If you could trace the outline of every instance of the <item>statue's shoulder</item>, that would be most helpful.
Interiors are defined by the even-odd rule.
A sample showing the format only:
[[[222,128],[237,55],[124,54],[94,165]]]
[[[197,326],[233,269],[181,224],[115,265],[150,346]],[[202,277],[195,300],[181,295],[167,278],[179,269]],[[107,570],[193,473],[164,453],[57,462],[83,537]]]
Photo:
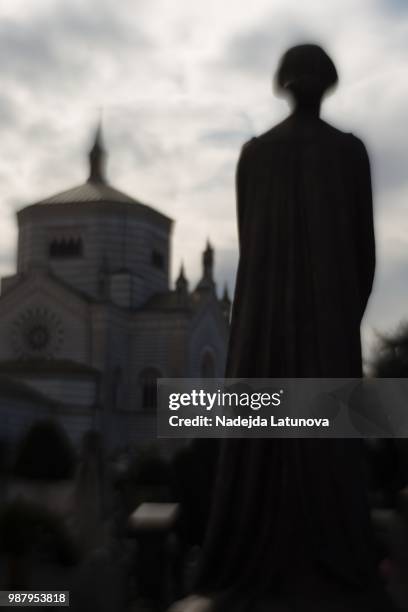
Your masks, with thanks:
[[[267,131],[250,139],[242,146],[240,154],[240,165],[247,165],[258,164],[261,157],[273,155],[279,150],[279,145],[286,140],[279,126],[275,126]]]
[[[350,166],[356,169],[366,168],[370,166],[369,155],[363,140],[352,132],[343,131],[328,124],[325,125],[331,130],[326,132],[326,142],[333,148],[339,152],[343,159],[347,159]]]
[[[263,133],[259,135],[256,139],[259,144],[265,144],[280,140],[283,138],[285,138],[291,129],[291,123],[288,117],[282,121]]]
[[[280,126],[275,126],[266,132],[257,136],[254,136],[245,142],[241,149],[241,155],[247,156],[249,157],[259,149],[265,144],[274,140],[279,136],[279,131],[277,128]]]
[[[247,165],[248,161],[252,158],[253,151],[256,146],[257,137],[253,137],[247,141],[242,145],[239,156],[239,162],[238,162],[240,166]]]
[[[241,152],[242,154],[247,153],[252,150],[253,150],[256,145],[258,138],[255,136],[254,136],[251,138],[242,145]]]
[[[258,149],[265,151],[272,152],[276,150],[281,150],[281,146],[289,145],[302,136],[297,124],[290,115],[289,116],[266,131],[257,136],[252,145],[253,150]]]
[[[355,163],[363,162],[364,164],[368,159],[368,153],[365,145],[362,139],[358,136],[351,132],[341,132],[345,144],[346,152],[350,159]]]
[[[365,148],[362,140],[357,136],[353,133],[348,131],[344,131],[336,127],[331,124],[321,120],[321,124],[328,136],[336,137],[352,147],[359,148]]]
[[[364,152],[366,151],[366,147],[362,139],[358,136],[351,132],[350,131],[347,135],[350,141],[352,146],[353,146],[360,151]]]

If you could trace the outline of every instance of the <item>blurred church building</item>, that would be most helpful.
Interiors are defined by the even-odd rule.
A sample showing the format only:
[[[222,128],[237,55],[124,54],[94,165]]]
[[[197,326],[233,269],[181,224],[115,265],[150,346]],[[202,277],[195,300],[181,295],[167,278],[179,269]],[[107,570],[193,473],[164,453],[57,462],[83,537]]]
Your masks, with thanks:
[[[156,380],[160,377],[204,377],[223,376],[227,344],[230,301],[226,289],[222,298],[218,297],[213,274],[214,251],[208,242],[202,256],[202,278],[191,292],[182,265],[174,288],[170,287],[171,234],[173,221],[161,212],[134,199],[111,186],[106,180],[105,169],[106,154],[99,126],[89,156],[89,179],[83,184],[25,207],[17,213],[18,229],[17,274],[2,279],[0,301],[0,437],[13,441],[36,419],[51,417],[61,422],[75,444],[89,428],[101,430],[109,448],[115,448],[156,437]]]

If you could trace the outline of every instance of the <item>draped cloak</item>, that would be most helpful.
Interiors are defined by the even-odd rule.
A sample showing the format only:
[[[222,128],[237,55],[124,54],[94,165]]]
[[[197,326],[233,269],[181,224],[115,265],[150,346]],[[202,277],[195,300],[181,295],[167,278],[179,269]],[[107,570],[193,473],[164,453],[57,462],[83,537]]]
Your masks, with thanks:
[[[375,265],[375,254],[370,167],[365,146],[357,137],[334,128],[319,118],[296,112],[280,124],[244,145],[238,162],[236,179],[238,229],[240,254],[233,308],[226,377],[360,377],[362,373],[360,325],[372,287]],[[313,566],[338,583],[359,589],[376,579],[368,506],[364,495],[360,441],[335,439],[231,439],[223,441],[212,510],[203,551],[203,560],[198,576],[197,591],[215,595],[216,610],[256,610],[255,605],[244,602],[277,591],[286,580],[289,585]]]

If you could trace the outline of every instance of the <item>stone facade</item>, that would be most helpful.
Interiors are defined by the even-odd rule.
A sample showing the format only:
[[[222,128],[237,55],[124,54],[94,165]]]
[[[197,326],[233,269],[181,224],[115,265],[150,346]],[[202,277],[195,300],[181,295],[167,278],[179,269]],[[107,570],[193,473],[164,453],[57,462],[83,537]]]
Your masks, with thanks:
[[[26,207],[17,213],[18,230],[17,269],[15,275],[2,279],[0,302],[0,412],[2,420],[1,437],[15,439],[35,418],[50,415],[62,422],[75,443],[85,430],[91,427],[101,430],[110,449],[155,437],[155,384],[158,377],[183,377],[222,376],[225,363],[230,303],[227,293],[219,300],[213,278],[213,249],[208,243],[203,255],[203,275],[196,288],[190,292],[182,267],[174,289],[170,287],[171,232],[173,221],[163,214],[115,189],[107,183],[104,173],[105,155],[99,127],[90,156],[90,174],[86,183]]]

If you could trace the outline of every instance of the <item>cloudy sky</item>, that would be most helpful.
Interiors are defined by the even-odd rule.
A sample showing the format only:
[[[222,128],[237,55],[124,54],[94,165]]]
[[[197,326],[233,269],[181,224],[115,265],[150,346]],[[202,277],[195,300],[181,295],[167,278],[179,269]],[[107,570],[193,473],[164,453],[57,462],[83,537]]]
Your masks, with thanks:
[[[105,141],[109,154],[108,177],[115,186],[156,207],[175,219],[173,262],[173,276],[183,258],[190,281],[196,282],[200,271],[200,252],[208,235],[216,248],[216,279],[233,287],[237,256],[234,190],[234,169],[241,144],[287,115],[286,102],[272,97],[271,75],[283,50],[298,42],[319,42],[334,58],[340,77],[339,89],[325,102],[324,118],[341,128],[356,133],[366,142],[372,161],[376,213],[378,265],[375,289],[365,320],[364,335],[369,346],[372,330],[391,331],[403,317],[408,318],[408,173],[407,112],[408,104],[408,2],[401,0],[253,0],[249,2],[209,0],[200,3],[179,0],[2,0],[0,7],[0,185],[0,274],[13,271],[16,239],[15,211],[28,203],[82,182],[87,177],[86,153],[100,107],[103,111]]]

